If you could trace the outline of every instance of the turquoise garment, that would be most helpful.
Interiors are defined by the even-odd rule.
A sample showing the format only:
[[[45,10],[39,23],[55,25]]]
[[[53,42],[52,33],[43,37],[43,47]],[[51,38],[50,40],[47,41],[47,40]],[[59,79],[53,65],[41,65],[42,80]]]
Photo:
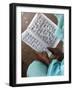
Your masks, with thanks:
[[[55,32],[56,37],[57,37],[61,40],[65,39],[64,38],[64,15],[63,14],[59,15],[57,14],[54,16],[56,16],[58,21],[58,25],[56,26],[58,26]]]
[[[56,59],[54,60],[50,63],[50,64],[48,68],[47,76],[51,76],[64,75],[64,60],[61,61],[63,62],[61,62]]]
[[[55,14],[56,17],[58,21],[58,24],[57,24],[59,28],[63,28],[62,27],[64,24],[64,14]]]
[[[52,61],[50,65],[48,65],[48,67],[43,63],[39,61],[36,61],[36,60],[31,63],[28,68],[27,72],[27,76],[30,77],[44,76],[55,76],[64,75],[64,60],[61,61],[63,62],[59,62],[59,61],[55,59],[55,60]]]
[[[39,76],[46,76],[47,75],[48,67],[43,63],[37,60],[33,61],[29,66],[27,72],[27,76],[29,77],[33,77],[36,76],[34,77]]]

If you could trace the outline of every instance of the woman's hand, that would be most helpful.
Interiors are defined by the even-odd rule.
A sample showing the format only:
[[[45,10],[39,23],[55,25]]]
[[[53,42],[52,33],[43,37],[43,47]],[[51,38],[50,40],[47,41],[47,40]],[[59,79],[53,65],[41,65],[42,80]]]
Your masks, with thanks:
[[[42,62],[46,64],[49,64],[50,62],[50,58],[49,58],[47,53],[45,52],[40,53],[36,52],[35,56],[36,54],[36,59],[41,61]]]
[[[51,51],[55,58],[56,59],[60,61],[64,58],[64,53],[57,48],[52,48],[48,47],[48,50]]]
[[[62,52],[57,48],[52,48],[48,47],[48,50],[52,52],[53,56],[52,60],[53,59],[57,59],[58,61],[62,61],[62,60],[64,57],[64,53]],[[51,61],[51,59],[46,52],[38,53],[37,51],[36,53],[35,56],[36,54],[36,59],[41,61],[46,64],[49,64]]]

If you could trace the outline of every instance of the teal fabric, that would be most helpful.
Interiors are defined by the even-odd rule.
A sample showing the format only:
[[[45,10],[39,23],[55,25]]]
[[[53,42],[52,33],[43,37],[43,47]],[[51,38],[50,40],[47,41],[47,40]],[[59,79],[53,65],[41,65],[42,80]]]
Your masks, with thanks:
[[[64,24],[64,14],[55,14],[56,17],[58,21],[58,24],[57,24],[59,28],[63,28],[62,27]]]
[[[59,62],[59,61],[55,59],[56,60],[53,60],[50,64],[49,66],[48,64],[48,67],[43,63],[39,61],[36,61],[36,60],[31,63],[28,68],[27,72],[27,76],[30,77],[44,76],[55,76],[64,75],[64,60],[61,61],[63,62]]]
[[[27,72],[27,76],[30,77],[42,76],[46,76],[47,75],[48,67],[43,63],[37,60],[33,61],[29,66]]]
[[[58,26],[55,32],[55,35],[61,40],[65,39],[64,38],[64,15],[63,14],[59,15],[56,14],[55,16],[56,16],[58,21],[58,25],[56,26]]]
[[[59,62],[59,61],[55,59],[55,60],[52,61],[48,67],[47,77],[48,76],[55,76],[60,75],[64,75],[64,60],[61,62]]]

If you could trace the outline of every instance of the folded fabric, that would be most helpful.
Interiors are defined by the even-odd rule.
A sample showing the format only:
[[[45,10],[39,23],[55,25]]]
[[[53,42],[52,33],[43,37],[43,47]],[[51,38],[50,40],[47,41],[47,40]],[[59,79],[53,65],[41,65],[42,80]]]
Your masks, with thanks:
[[[27,72],[27,76],[30,77],[44,76],[53,76],[64,75],[64,61],[63,59],[60,63],[59,61],[55,59],[56,60],[53,60],[50,64],[49,66],[48,64],[48,67],[43,63],[37,60],[33,61],[29,66]]]
[[[47,76],[51,76],[64,75],[64,61],[65,60],[59,61],[55,59],[55,60],[52,61],[48,67],[48,69]]]

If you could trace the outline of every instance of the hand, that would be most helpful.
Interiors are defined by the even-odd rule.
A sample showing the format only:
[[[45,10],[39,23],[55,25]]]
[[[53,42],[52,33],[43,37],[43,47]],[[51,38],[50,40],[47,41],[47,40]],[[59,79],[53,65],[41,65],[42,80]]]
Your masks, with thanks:
[[[55,58],[56,59],[60,61],[64,58],[64,53],[62,52],[57,48],[52,48],[48,47],[48,50],[51,51]]]
[[[40,53],[36,52],[35,56],[36,54],[36,59],[41,61],[46,64],[49,64],[50,62],[50,58],[49,58],[47,53],[45,52]]]

